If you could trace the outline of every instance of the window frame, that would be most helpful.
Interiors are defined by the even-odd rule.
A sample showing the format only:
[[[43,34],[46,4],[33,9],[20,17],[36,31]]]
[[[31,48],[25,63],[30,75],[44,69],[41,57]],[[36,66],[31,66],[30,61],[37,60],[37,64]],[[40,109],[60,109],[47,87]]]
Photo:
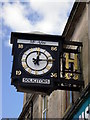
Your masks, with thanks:
[[[42,120],[46,120],[47,116],[47,96],[42,96]]]

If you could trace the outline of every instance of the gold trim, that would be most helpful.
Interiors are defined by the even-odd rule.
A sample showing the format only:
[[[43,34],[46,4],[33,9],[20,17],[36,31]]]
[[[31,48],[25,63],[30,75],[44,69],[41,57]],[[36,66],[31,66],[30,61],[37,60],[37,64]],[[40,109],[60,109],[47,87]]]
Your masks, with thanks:
[[[30,73],[31,73],[31,69],[29,67],[27,71]]]
[[[33,52],[33,48],[30,48],[30,52]]]
[[[38,73],[38,71],[35,71],[35,75],[39,74]]]
[[[44,73],[45,73],[43,69],[42,71]]]
[[[46,69],[49,70],[50,70],[51,66],[47,65]]]
[[[22,62],[25,62],[26,59],[21,59]]]
[[[37,50],[35,51],[38,51],[39,53],[40,49],[39,47],[35,49]]]
[[[26,63],[23,63],[22,65],[24,68],[25,70],[27,67]]]

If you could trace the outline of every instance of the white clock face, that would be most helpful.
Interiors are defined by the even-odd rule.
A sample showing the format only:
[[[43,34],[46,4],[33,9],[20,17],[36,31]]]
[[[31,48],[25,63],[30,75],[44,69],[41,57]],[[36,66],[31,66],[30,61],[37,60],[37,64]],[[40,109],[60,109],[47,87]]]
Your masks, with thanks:
[[[39,48],[31,48],[24,52],[24,54],[22,56],[21,62],[22,66],[25,70],[26,71],[31,74],[36,75],[41,75],[47,73],[52,67],[54,61],[56,61],[52,58],[51,54],[44,49],[37,47]]]

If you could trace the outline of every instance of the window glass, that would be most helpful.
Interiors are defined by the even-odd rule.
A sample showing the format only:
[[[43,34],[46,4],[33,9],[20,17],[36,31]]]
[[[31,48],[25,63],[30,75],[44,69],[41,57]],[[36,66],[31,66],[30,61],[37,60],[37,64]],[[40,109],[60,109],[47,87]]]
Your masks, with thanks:
[[[73,92],[71,91],[66,91],[66,102],[65,109],[67,109],[71,106],[69,105],[72,105],[73,101]]]
[[[42,116],[43,120],[46,120],[46,116],[47,106],[47,97],[45,96],[43,96],[43,101],[42,110],[43,108],[42,112]]]
[[[71,92],[70,90],[70,104],[74,103],[73,102],[72,90]]]

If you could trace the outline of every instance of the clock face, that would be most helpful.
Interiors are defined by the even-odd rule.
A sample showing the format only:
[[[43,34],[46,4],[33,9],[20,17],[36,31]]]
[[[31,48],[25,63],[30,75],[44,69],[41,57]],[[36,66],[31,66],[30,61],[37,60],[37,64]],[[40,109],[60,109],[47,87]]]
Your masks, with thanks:
[[[54,61],[55,63],[55,59],[53,59],[52,55],[47,51],[45,50],[47,49],[43,49],[39,47],[34,47],[36,48],[31,48],[25,51],[22,56],[21,61],[22,66],[26,72],[27,71],[29,74],[38,75],[42,75],[48,72],[52,68],[53,64]]]

